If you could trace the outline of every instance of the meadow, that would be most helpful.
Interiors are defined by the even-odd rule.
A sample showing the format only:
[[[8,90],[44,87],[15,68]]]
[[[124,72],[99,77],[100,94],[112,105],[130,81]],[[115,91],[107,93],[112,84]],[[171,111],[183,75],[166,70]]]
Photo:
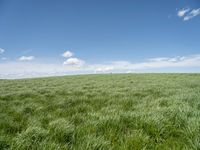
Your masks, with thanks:
[[[8,80],[0,80],[0,149],[27,150],[53,150],[57,149],[78,150],[125,150],[158,149],[162,150],[177,149],[200,149],[200,74],[107,74],[103,75],[82,75],[28,79]]]

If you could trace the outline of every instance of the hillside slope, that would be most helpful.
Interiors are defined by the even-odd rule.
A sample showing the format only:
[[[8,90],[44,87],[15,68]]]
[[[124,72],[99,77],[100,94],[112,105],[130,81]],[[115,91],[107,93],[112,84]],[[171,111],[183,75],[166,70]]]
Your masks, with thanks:
[[[115,150],[120,149],[195,149],[200,149],[200,74],[110,74],[108,75],[86,75],[32,79],[14,80],[0,80],[0,149],[48,149],[76,149],[78,150],[111,149]]]

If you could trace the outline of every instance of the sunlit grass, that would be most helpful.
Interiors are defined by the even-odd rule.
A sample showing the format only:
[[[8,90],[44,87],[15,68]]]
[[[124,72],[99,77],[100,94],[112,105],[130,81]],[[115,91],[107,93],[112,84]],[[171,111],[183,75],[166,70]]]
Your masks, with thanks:
[[[116,150],[131,149],[200,149],[200,74],[112,74],[108,75],[87,75],[31,79],[15,80],[0,80],[0,149],[12,149],[16,150],[31,149],[75,149],[79,150],[110,149]]]

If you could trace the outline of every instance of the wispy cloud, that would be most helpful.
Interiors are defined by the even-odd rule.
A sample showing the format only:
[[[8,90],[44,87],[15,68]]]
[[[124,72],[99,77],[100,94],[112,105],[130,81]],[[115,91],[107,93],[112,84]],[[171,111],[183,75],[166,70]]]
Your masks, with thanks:
[[[139,63],[129,63],[126,67],[123,65],[122,64],[123,68],[125,68],[131,70],[139,70],[150,69],[163,68],[167,68],[184,67],[200,67],[200,55],[194,55],[192,56],[186,56],[168,57],[163,57],[148,59],[147,61]]]
[[[0,48],[0,54],[2,54],[6,51],[4,49]]]
[[[200,15],[200,8],[196,9],[194,9],[187,15],[182,19],[185,21],[189,20],[197,16],[198,15]]]
[[[21,56],[19,59],[19,61],[31,61],[35,59],[35,57],[33,56]]]
[[[179,10],[177,14],[179,17],[183,17],[186,13],[190,11],[190,9],[188,8],[184,8],[180,10]]]
[[[184,21],[187,21],[199,15],[200,15],[200,8],[196,9],[184,8],[182,9],[177,12],[177,16],[181,18],[183,18]]]
[[[53,76],[57,76],[71,74],[78,74],[85,73],[87,72],[82,66],[82,68],[71,66],[59,64],[40,63],[35,62],[31,63],[27,62],[28,63],[20,62],[7,62],[3,63],[0,63],[0,79],[10,79],[25,78],[38,77]]]
[[[200,72],[200,54],[198,55],[183,56],[169,57],[162,57],[150,58],[145,61],[136,63],[133,63],[129,61],[114,61],[96,64],[91,64],[87,63],[84,61],[77,58],[71,58],[67,59],[64,63],[64,65],[60,64],[56,64],[34,63],[12,62],[5,61],[7,62],[0,63],[0,78],[18,78],[31,77],[46,76],[65,75],[70,74],[103,73],[116,73],[139,72],[144,72],[153,71],[162,72],[158,70],[161,70],[168,69],[168,73],[170,70],[177,69],[182,70],[182,72],[193,67],[199,67],[199,70],[195,70]]]
[[[62,55],[63,57],[68,58],[72,57],[74,54],[70,51],[65,51]]]

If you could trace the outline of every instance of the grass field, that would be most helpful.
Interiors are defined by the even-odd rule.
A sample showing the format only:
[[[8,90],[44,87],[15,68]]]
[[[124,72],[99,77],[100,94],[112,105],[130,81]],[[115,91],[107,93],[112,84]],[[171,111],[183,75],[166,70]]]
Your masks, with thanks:
[[[89,150],[111,149],[116,150],[153,149],[200,149],[200,74],[108,74],[106,75],[83,75],[60,77],[55,77],[32,79],[10,80],[0,80],[0,149],[28,150],[33,149],[43,149],[47,150],[62,149]]]

